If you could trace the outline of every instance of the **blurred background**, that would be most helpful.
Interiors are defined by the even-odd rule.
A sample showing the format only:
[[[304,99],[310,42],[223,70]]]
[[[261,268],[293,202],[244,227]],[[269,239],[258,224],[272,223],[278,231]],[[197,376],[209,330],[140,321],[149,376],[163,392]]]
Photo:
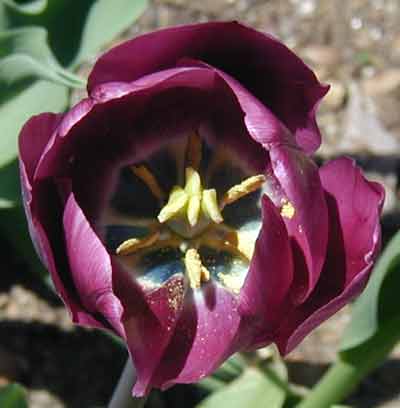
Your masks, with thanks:
[[[171,25],[214,20],[237,20],[278,37],[308,63],[322,81],[331,85],[331,89],[321,105],[318,119],[323,135],[323,144],[317,155],[320,162],[344,154],[354,157],[366,172],[369,178],[383,183],[386,189],[386,199],[382,221],[384,243],[400,228],[400,0],[150,0],[142,3],[135,21],[121,26],[121,33],[100,45],[104,49],[145,32]],[[112,339],[95,331],[73,327],[63,305],[46,285],[46,279],[29,247],[29,240],[22,242],[23,221],[10,217],[16,206],[9,202],[18,201],[15,173],[15,161],[11,160],[1,167],[0,194],[0,386],[19,381],[27,390],[29,407],[39,408],[84,407],[101,406],[107,402],[124,364],[127,355]],[[341,335],[350,318],[349,308],[345,308],[313,333],[287,359],[289,377],[295,384],[312,386],[335,358]],[[384,365],[369,375],[346,402],[353,407],[365,407],[400,408],[400,347],[397,347]],[[73,52],[60,53],[62,30],[76,26],[75,35],[77,42],[81,35],[80,29],[94,1],[85,1],[80,13],[69,13],[57,30],[48,23],[50,47],[61,65],[66,66],[72,61]],[[157,407],[194,406],[200,395],[196,387],[174,387],[158,400]],[[18,86],[2,88],[0,84],[0,129],[4,130],[9,92],[20,95]],[[98,53],[98,47],[85,61],[75,65],[78,74],[86,78]],[[67,96],[76,102],[84,95],[84,91],[78,89]],[[18,116],[13,121],[14,133],[21,127],[23,120]],[[76,6],[76,1],[61,1],[70,9]],[[40,2],[15,1],[19,6]],[[0,39],[0,59],[5,53]],[[116,3],[109,1],[110,12]],[[54,5],[61,2],[53,0],[48,3]],[[129,5],[123,12],[129,15]]]

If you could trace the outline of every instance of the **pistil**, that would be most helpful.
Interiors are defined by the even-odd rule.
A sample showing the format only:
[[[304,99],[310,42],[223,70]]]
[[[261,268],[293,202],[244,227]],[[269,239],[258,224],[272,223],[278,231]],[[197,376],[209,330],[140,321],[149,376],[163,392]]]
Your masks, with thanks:
[[[132,172],[145,183],[152,193],[163,205],[157,217],[159,223],[157,229],[144,238],[132,238],[123,242],[116,250],[116,255],[130,255],[139,251],[155,250],[169,245],[180,249],[190,286],[194,289],[200,288],[202,283],[209,281],[211,272],[203,265],[198,249],[201,246],[210,247],[218,251],[228,251],[246,262],[250,262],[254,249],[255,239],[242,232],[235,231],[224,224],[222,212],[226,206],[261,188],[265,180],[265,176],[261,174],[249,177],[225,192],[219,201],[215,188],[203,189],[202,181],[199,172],[200,164],[202,157],[202,145],[198,134],[194,133],[188,139],[185,155],[184,186],[176,185],[170,191],[167,202],[165,203],[166,194],[160,186],[156,178],[145,165],[131,166]],[[220,280],[233,290],[237,291],[241,288],[238,282],[233,281],[234,277],[220,273]],[[292,217],[294,213],[294,207],[288,202],[284,202],[280,213],[287,217]],[[161,237],[162,232],[164,237],[165,233],[172,238],[166,239]]]

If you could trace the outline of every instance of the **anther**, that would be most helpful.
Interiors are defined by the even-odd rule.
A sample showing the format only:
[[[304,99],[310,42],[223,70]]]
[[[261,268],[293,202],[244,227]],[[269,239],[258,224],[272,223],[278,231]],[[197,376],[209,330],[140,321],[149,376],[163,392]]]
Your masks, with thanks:
[[[282,203],[284,204],[282,206],[280,212],[281,216],[289,219],[291,219],[294,217],[295,213],[295,209],[293,205],[290,201],[284,199]]]
[[[147,167],[143,165],[139,165],[141,166],[131,166],[131,168],[132,172],[144,182],[150,190],[154,196],[160,200],[164,200],[165,194],[159,185],[155,177]]]
[[[191,167],[197,171],[200,165],[202,152],[202,145],[201,140],[197,133],[193,132],[189,137],[188,140],[187,150],[186,155],[187,153],[186,162],[188,167]]]
[[[156,231],[146,237],[141,239],[136,238],[132,238],[127,240],[120,244],[116,250],[116,255],[129,255],[135,252],[140,249],[146,248],[151,246],[157,242],[160,236],[160,231]]]
[[[233,203],[238,200],[244,196],[259,189],[266,180],[265,176],[260,174],[260,175],[251,176],[240,183],[230,188],[224,195],[221,201],[220,206],[221,211],[226,205]]]
[[[210,273],[207,269],[202,263],[198,252],[195,248],[191,248],[186,251],[184,262],[186,270],[190,285],[192,289],[200,288],[201,282],[207,282],[210,278]]]

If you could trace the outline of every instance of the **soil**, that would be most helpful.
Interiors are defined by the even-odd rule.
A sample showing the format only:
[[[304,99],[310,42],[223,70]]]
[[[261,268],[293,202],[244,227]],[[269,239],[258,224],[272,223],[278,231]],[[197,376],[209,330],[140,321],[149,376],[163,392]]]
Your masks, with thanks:
[[[119,41],[163,26],[211,20],[239,20],[260,30],[271,33],[282,40],[308,62],[323,82],[330,83],[332,88],[321,107],[318,120],[324,136],[323,146],[318,155],[319,162],[344,154],[354,157],[372,179],[382,182],[386,189],[387,198],[382,219],[384,242],[388,240],[400,226],[400,69],[400,2],[395,0],[198,0],[153,0],[145,13]],[[1,253],[2,277],[0,284],[0,386],[16,380],[27,388],[30,408],[92,407],[106,405],[124,364],[127,354],[109,337],[98,331],[73,326],[64,307],[47,286],[34,279],[5,237],[0,237],[0,244],[3,249]],[[350,318],[350,310],[348,306],[325,323],[306,339],[287,359],[291,381],[308,386],[313,385],[334,359],[343,330]],[[400,407],[400,348],[397,348],[383,365],[367,377],[347,402],[353,407],[364,408],[374,407],[389,408]],[[187,400],[197,400],[198,394],[195,388],[187,386],[170,391],[163,406],[189,406]],[[87,72],[89,66],[82,69]]]

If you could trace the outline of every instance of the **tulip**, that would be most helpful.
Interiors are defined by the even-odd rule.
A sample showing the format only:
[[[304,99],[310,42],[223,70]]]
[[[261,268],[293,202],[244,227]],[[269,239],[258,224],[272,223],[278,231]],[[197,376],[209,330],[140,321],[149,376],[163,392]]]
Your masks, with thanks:
[[[98,59],[88,79],[88,96],[65,114],[44,113],[27,121],[20,135],[20,166],[24,202],[32,239],[75,323],[109,330],[124,339],[139,376],[132,392],[138,396],[146,395],[153,387],[164,389],[176,383],[192,383],[210,374],[233,353],[276,343],[282,355],[288,353],[313,329],[360,293],[366,284],[380,245],[379,217],[384,196],[381,185],[367,181],[351,159],[336,159],[318,168],[311,157],[322,142],[315,118],[318,103],[328,90],[296,55],[274,38],[234,22],[189,25],[153,32],[116,46]]]

